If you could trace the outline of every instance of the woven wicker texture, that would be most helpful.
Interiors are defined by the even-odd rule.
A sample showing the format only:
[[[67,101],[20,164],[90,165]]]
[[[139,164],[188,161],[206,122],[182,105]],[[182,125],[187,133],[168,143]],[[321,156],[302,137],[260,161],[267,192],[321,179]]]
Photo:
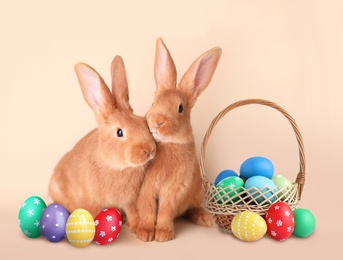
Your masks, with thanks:
[[[202,181],[202,185],[206,198],[206,202],[205,206],[212,214],[217,224],[222,231],[227,232],[231,232],[231,223],[233,218],[240,212],[249,210],[255,212],[264,217],[272,202],[282,201],[286,203],[293,209],[298,208],[305,181],[305,158],[303,140],[295,120],[290,116],[288,112],[278,105],[270,101],[261,99],[247,99],[238,101],[228,106],[219,113],[212,121],[204,137],[201,148],[200,165],[200,170]],[[270,189],[266,187],[261,189],[251,188],[248,189],[242,188],[235,190],[230,190],[230,196],[220,187],[216,188],[206,175],[205,166],[204,164],[206,147],[211,135],[212,131],[219,121],[230,111],[236,108],[251,104],[262,105],[270,107],[280,112],[287,118],[293,129],[297,140],[299,153],[299,171],[294,181],[290,187],[286,187],[280,190]]]

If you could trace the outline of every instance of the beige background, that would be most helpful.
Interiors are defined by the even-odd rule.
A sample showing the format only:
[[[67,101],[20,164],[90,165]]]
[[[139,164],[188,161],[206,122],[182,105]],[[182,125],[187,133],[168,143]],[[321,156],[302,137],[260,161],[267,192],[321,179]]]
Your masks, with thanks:
[[[0,216],[1,229],[0,242],[1,252],[28,259],[46,259],[78,256],[88,259],[107,257],[165,259],[210,257],[214,259],[232,258],[257,259],[273,258],[280,259],[332,255],[337,255],[342,241],[343,225],[341,219],[342,161],[343,27],[343,4],[340,0],[257,1],[203,0],[187,1],[113,1],[0,1],[0,65],[1,79],[0,122],[1,197]],[[195,58],[216,45],[223,47],[223,55],[210,86],[199,99],[191,114],[199,154],[203,137],[211,121],[220,110],[235,101],[248,98],[269,99],[284,107],[297,121],[305,143],[307,175],[301,206],[312,211],[317,219],[317,229],[311,237],[304,239],[292,237],[283,243],[274,241],[267,236],[255,243],[244,243],[216,229],[203,228],[182,220],[176,221],[176,240],[162,244],[141,242],[125,229],[114,244],[103,248],[93,244],[86,248],[78,249],[65,242],[53,244],[42,239],[30,240],[22,234],[17,224],[17,216],[21,203],[31,195],[45,196],[50,175],[59,158],[83,135],[96,126],[93,114],[82,98],[73,67],[76,62],[83,61],[96,68],[108,83],[110,63],[114,55],[122,55],[126,64],[130,85],[131,103],[137,114],[144,115],[152,101],[154,91],[153,64],[156,38],[161,36],[173,55],[180,77]],[[271,108],[250,106],[231,111],[220,123],[212,134],[206,154],[206,171],[211,180],[224,168],[238,169],[243,160],[253,155],[264,155],[273,161],[277,172],[294,180],[298,169],[298,152],[294,134],[286,119]]]

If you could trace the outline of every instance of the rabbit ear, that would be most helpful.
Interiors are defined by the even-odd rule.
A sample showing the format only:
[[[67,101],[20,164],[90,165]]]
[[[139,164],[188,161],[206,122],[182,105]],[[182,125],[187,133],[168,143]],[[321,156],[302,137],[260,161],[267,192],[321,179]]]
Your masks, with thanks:
[[[176,86],[176,79],[177,75],[175,65],[173,60],[171,56],[162,39],[158,38],[156,42],[155,64],[154,67],[154,75],[157,89],[166,88],[175,88]]]
[[[133,111],[129,103],[129,95],[128,84],[125,67],[122,57],[118,56],[115,56],[112,62],[111,66],[112,88],[112,94],[114,97],[118,108]]]
[[[206,88],[209,84],[213,76],[218,64],[222,51],[220,47],[215,47],[198,57],[191,65],[182,77],[178,86],[178,88],[186,93],[189,99],[191,105],[193,106],[197,98]]]
[[[77,63],[74,68],[84,97],[84,98],[88,104],[94,112],[96,114],[97,118],[101,118],[105,119],[113,110],[116,105],[113,97],[109,89],[106,85],[104,81],[98,73],[92,68],[86,64],[82,63]]]

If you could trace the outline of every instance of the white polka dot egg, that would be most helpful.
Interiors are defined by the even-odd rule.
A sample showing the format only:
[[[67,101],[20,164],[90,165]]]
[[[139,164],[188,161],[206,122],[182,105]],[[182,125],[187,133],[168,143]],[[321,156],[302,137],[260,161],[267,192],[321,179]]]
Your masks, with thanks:
[[[66,223],[69,216],[69,214],[67,210],[61,205],[56,203],[53,203],[46,208],[42,214],[40,221],[40,231],[44,238],[51,242],[59,242],[63,240],[66,236]]]
[[[67,221],[66,226],[66,235],[68,239],[71,244],[77,247],[84,247],[88,245],[93,241],[95,233],[95,225],[94,220],[91,214],[87,210],[83,209],[75,209],[70,215]]]
[[[237,214],[233,219],[231,225],[231,229],[234,235],[239,239],[243,241],[254,241],[258,240],[263,237],[266,233],[267,229],[267,225],[264,219],[258,214],[254,212],[250,211],[245,211]]]

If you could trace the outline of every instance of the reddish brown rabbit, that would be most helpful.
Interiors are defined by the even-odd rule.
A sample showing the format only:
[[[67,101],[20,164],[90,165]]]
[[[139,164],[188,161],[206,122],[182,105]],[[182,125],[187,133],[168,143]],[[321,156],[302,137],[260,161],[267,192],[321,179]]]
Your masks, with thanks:
[[[176,69],[172,58],[162,39],[158,39],[156,46],[155,66],[154,71],[156,86],[155,98],[152,106],[146,116],[150,130],[157,143],[156,155],[150,164],[143,182],[137,206],[140,218],[136,233],[137,237],[145,242],[154,240],[162,242],[174,239],[174,222],[175,217],[183,215],[195,223],[205,226],[215,226],[214,221],[210,213],[203,208],[204,196],[201,184],[199,164],[197,159],[195,142],[192,130],[190,115],[197,98],[206,88],[209,84],[215,71],[221,55],[221,50],[218,46],[206,52],[196,59],[183,76],[177,86]]]
[[[75,69],[82,91],[84,98],[95,114],[98,127],[90,132],[77,143],[74,148],[64,155],[55,168],[49,184],[49,194],[54,202],[63,205],[70,213],[78,208],[86,209],[95,217],[103,208],[114,207],[126,215],[127,223],[131,228],[135,229],[138,219],[136,204],[140,188],[144,175],[147,163],[154,157],[156,148],[155,142],[148,128],[145,118],[135,115],[129,103],[128,85],[123,60],[119,55],[113,59],[111,68],[112,80],[112,93],[98,73],[86,64],[80,63],[75,65]]]

